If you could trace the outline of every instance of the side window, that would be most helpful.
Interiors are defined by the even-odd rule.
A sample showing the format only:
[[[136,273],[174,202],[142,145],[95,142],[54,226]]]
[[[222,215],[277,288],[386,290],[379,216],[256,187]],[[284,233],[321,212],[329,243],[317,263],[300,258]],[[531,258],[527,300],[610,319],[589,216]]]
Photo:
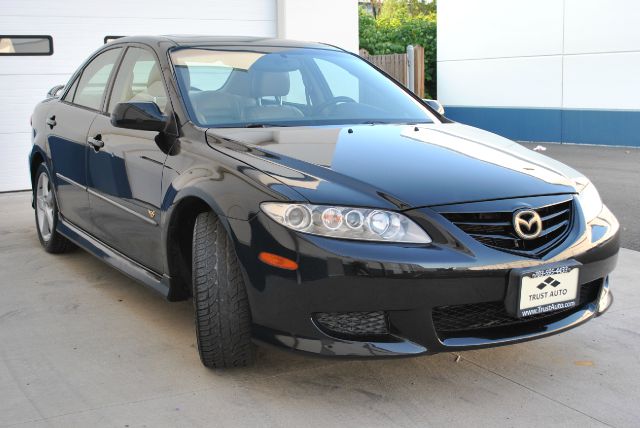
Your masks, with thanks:
[[[289,71],[290,88],[289,93],[281,98],[285,102],[306,105],[308,104],[306,90],[302,76],[300,70],[295,70],[290,72]]]
[[[63,96],[63,101],[72,102],[75,95],[75,93],[77,89],[78,83],[80,79],[76,78],[73,83],[71,87],[64,97]]]
[[[101,108],[101,102],[112,70],[117,60],[121,50],[119,47],[115,49],[111,49],[101,54],[91,61],[84,70],[79,80],[78,86],[73,99],[73,103],[97,110]]]
[[[110,114],[118,103],[131,102],[155,102],[163,113],[166,111],[168,100],[159,65],[153,54],[145,49],[132,47],[127,50],[124,58],[115,80],[108,107],[108,111]]]
[[[359,103],[359,86],[360,82],[358,78],[343,68],[327,60],[316,58],[314,60],[324,77],[332,93],[332,97],[346,96]]]

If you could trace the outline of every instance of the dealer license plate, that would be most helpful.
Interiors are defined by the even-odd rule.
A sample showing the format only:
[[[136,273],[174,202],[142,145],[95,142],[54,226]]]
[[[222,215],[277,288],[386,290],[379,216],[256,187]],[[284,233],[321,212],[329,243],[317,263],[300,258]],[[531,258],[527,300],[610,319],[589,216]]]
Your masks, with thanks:
[[[519,302],[516,314],[520,317],[526,317],[562,309],[568,309],[577,305],[579,296],[578,289],[579,268],[576,266],[554,266],[554,267],[533,271],[526,272],[521,277],[520,285]]]

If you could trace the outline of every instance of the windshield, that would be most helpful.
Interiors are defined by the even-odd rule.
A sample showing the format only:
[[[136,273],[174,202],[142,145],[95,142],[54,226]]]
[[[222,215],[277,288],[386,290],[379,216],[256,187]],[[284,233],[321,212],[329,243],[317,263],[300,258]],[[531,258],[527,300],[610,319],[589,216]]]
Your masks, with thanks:
[[[342,52],[321,49],[271,48],[262,52],[233,49],[184,48],[172,51],[171,56],[181,92],[192,120],[203,127],[246,127],[381,123],[432,123],[428,109],[359,57]]]

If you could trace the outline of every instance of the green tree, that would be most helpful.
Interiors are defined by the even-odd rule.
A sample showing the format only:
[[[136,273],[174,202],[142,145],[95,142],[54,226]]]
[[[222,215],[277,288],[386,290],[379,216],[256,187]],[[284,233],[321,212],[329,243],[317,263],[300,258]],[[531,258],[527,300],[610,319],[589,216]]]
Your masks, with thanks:
[[[385,0],[379,15],[375,18],[363,9],[360,10],[359,19],[359,28],[360,48],[367,50],[370,54],[374,55],[406,52],[406,46],[410,44],[423,46],[425,50],[425,96],[436,97],[436,42],[437,28],[435,8],[435,1],[426,4],[416,0]]]

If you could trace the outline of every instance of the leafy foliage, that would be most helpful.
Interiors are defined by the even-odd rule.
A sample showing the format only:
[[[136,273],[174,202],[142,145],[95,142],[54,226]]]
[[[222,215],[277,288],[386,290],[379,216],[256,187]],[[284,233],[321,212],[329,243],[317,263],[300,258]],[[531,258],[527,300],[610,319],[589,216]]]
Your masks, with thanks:
[[[379,15],[376,19],[361,8],[359,14],[359,30],[360,48],[368,51],[370,55],[375,55],[406,52],[406,46],[410,44],[423,46],[425,50],[425,91],[435,98],[436,84],[436,39],[437,29],[435,7],[435,2],[425,4],[416,0],[385,0]]]

